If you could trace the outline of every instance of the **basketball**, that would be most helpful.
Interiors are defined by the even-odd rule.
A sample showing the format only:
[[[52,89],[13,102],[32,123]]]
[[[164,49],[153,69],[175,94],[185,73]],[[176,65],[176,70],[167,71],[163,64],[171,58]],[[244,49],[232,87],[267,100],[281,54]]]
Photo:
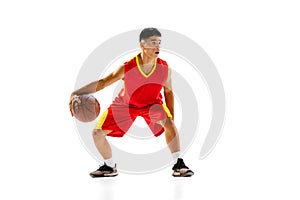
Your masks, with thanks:
[[[92,95],[78,95],[79,101],[74,100],[72,107],[73,113],[76,119],[77,119],[82,122],[88,122],[92,121],[96,119],[100,112],[100,105],[97,99]]]

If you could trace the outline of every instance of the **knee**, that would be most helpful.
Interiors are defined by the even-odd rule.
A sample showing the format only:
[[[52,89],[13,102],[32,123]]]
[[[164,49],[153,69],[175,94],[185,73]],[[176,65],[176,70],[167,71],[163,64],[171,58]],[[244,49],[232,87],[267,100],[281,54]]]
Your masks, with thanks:
[[[98,129],[94,129],[92,134],[94,139],[100,140],[98,139],[104,139],[105,137],[105,135],[102,130]]]
[[[173,120],[172,120],[169,118],[167,118],[164,124],[164,128],[169,131],[173,131],[172,132],[176,130],[175,124],[174,124]]]

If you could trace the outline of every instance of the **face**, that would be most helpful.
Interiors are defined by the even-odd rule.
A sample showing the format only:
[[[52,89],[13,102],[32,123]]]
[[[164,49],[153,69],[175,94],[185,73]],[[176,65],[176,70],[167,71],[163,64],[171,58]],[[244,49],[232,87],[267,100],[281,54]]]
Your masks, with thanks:
[[[141,41],[140,43],[141,49],[142,47],[143,54],[144,54],[149,57],[154,58],[158,57],[160,50],[160,48],[161,40],[159,36],[152,36],[146,39]]]

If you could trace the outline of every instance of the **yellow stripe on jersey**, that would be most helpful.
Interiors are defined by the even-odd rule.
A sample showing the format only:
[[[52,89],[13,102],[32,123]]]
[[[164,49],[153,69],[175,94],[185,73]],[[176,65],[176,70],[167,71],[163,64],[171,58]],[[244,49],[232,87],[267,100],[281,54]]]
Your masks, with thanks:
[[[101,116],[97,122],[95,126],[95,129],[102,129],[102,127],[107,117],[108,111],[108,109],[105,110],[105,111]]]
[[[140,55],[139,53],[136,57],[136,61],[138,69],[142,75],[146,78],[147,78],[152,75],[156,68],[157,59],[155,59],[155,62],[153,68],[149,74],[145,74],[141,68],[138,58],[138,55]]]

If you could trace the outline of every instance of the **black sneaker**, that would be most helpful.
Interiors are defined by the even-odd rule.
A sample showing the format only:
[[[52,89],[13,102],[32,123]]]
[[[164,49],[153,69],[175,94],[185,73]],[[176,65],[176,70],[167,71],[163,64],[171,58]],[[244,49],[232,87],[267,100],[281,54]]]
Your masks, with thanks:
[[[118,175],[118,173],[116,167],[116,166],[113,168],[109,166],[104,163],[105,164],[101,166],[95,171],[90,173],[90,175],[92,178],[101,177],[113,177]]]
[[[177,161],[177,163],[173,166],[172,170],[174,170],[172,175],[175,177],[189,177],[195,174],[194,173],[194,172],[187,167],[184,162],[182,158],[178,158]]]

